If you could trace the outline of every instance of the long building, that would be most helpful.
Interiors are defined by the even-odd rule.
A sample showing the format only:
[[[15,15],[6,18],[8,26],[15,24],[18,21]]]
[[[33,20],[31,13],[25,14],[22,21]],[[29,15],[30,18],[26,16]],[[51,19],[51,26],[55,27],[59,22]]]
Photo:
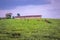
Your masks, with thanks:
[[[41,18],[43,16],[41,15],[30,15],[28,16],[15,16],[15,19],[25,18],[26,19],[38,18]]]

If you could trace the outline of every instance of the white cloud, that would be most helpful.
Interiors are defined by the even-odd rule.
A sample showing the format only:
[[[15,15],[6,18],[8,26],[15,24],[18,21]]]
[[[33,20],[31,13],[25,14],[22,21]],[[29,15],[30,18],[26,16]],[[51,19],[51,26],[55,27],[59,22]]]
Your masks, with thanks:
[[[10,10],[1,10],[0,14],[1,13],[4,13],[4,14],[10,12],[14,14],[12,15],[17,15],[15,14],[20,13],[22,15],[41,15],[46,16],[44,15],[48,16],[49,15],[48,11],[50,8],[51,10],[50,5],[39,5],[41,6],[37,5],[38,6],[33,5],[30,5],[26,6],[19,6],[14,9]],[[1,15],[2,15],[2,14],[1,14]]]
[[[4,16],[3,14],[4,14],[8,12],[10,12],[14,14],[12,15],[17,15],[15,14],[20,13],[22,15],[42,15],[43,17],[52,18],[60,18],[60,4],[59,6],[60,3],[56,2],[56,0],[53,0],[52,3],[53,4],[41,5],[34,5],[22,6],[18,6],[14,9],[8,10],[1,10],[0,9],[0,16]],[[3,13],[2,15],[1,13]],[[56,4],[56,5],[55,6],[55,4]],[[58,5],[57,6],[57,4],[58,4]]]

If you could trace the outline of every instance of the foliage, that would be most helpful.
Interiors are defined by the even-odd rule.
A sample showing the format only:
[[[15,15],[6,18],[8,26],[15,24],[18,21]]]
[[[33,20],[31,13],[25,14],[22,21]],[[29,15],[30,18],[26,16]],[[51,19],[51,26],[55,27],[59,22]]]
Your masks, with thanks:
[[[1,21],[1,17],[0,19]]]
[[[6,16],[7,19],[11,19],[12,13],[7,13]]]
[[[0,39],[3,40],[59,40],[60,38],[60,19],[47,19],[53,23],[48,24],[50,23],[46,23],[45,19],[3,19],[5,20],[0,20]],[[20,32],[20,36],[17,38],[13,37],[12,39],[11,36],[13,35],[10,35],[14,33],[18,33],[19,34]]]
[[[14,17],[13,15],[12,19],[16,18]]]
[[[17,12],[17,16],[20,16],[19,12],[18,14]]]

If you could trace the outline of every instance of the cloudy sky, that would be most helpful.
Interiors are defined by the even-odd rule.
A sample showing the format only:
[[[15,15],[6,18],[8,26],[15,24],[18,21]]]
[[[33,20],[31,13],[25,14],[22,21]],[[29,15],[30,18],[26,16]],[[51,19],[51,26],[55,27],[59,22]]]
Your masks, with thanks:
[[[13,13],[13,15],[11,16],[16,16],[18,12],[19,13],[20,13],[21,16],[28,15],[42,15],[43,18],[60,18],[60,0],[0,0],[0,17],[4,17],[6,13]]]

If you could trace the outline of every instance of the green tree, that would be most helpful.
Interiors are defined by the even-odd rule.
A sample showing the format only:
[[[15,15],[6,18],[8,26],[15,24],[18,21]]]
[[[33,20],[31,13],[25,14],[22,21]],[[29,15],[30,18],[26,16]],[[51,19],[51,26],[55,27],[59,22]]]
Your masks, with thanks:
[[[0,19],[1,21],[1,16]]]
[[[16,18],[14,17],[13,15],[12,19]]]
[[[12,13],[7,13],[6,16],[7,19],[11,19]]]
[[[18,14],[17,12],[17,16],[20,16],[19,12]]]

